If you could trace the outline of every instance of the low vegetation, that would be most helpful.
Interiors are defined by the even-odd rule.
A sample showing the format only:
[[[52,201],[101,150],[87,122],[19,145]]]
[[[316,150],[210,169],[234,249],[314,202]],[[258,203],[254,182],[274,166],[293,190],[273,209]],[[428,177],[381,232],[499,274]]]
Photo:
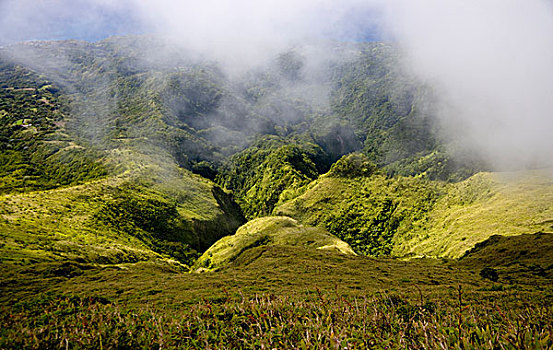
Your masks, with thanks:
[[[355,254],[348,244],[331,235],[322,228],[306,227],[297,223],[297,221],[287,217],[263,217],[251,221],[239,228],[234,235],[225,237],[213,244],[196,262],[194,268],[197,271],[203,271],[217,269],[225,266],[239,257],[242,252],[255,247],[271,245],[312,247],[316,249],[335,250],[345,254]]]
[[[329,172],[300,190],[301,195],[276,208],[274,213],[278,215],[286,215],[296,219],[305,224],[325,227],[331,233],[349,243],[357,253],[371,256],[390,255],[394,247],[394,239],[403,233],[412,231],[415,227],[424,225],[428,214],[443,191],[444,184],[406,177],[390,178],[377,171],[375,166],[365,157],[358,154],[354,154],[344,157],[334,164]]]
[[[246,250],[223,270],[201,274],[181,273],[175,265],[147,262],[109,266],[89,264],[36,265],[3,267],[1,283],[4,289],[0,299],[3,328],[0,334],[0,343],[3,348],[96,348],[177,347],[210,349],[229,348],[310,348],[333,349],[337,346],[356,349],[371,348],[409,348],[540,349],[553,347],[551,335],[553,324],[551,304],[553,300],[552,269],[547,269],[545,275],[531,274],[519,269],[503,270],[491,260],[474,262],[469,266],[446,260],[413,260],[408,262],[391,259],[374,259],[300,247],[260,246]],[[484,267],[497,267],[498,278],[495,282],[480,275]],[[544,244],[552,244],[550,235],[542,238]],[[526,240],[530,243],[535,239],[529,235]]]

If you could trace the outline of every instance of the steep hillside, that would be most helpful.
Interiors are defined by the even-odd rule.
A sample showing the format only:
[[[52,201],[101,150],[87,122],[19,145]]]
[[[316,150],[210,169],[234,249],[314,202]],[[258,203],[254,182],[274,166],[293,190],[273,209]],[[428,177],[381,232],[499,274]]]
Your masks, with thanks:
[[[271,214],[288,215],[306,224],[321,226],[349,243],[358,253],[374,255],[411,255],[456,256],[493,234],[520,234],[546,229],[550,216],[548,180],[507,185],[481,174],[455,185],[428,179],[462,179],[483,166],[476,161],[451,156],[437,136],[428,106],[432,100],[431,92],[398,69],[399,51],[382,43],[332,44],[318,48],[299,47],[282,53],[242,74],[228,75],[219,63],[206,61],[165,45],[161,40],[145,37],[123,37],[92,43],[74,41],[21,43],[0,50],[1,66],[0,111],[1,115],[0,190],[12,201],[5,217],[24,211],[18,203],[28,202],[35,207],[66,192],[69,202],[77,202],[82,185],[96,197],[106,197],[81,215],[92,218],[94,230],[110,230],[135,237],[148,248],[175,257],[194,256],[192,249],[203,251],[219,238],[232,233],[244,222],[241,210],[248,219]],[[310,52],[334,52],[314,65]],[[69,226],[75,211],[61,210]],[[357,150],[363,154],[347,157],[333,165],[341,156]],[[233,193],[239,209],[227,193],[208,180]],[[103,182],[109,189],[87,189]]]
[[[551,231],[553,220],[553,177],[550,169],[502,173],[480,173],[462,182],[449,185],[445,196],[439,199],[428,217],[428,221],[424,227],[398,239],[394,253],[400,255],[411,254],[420,255],[459,257],[477,243],[485,240],[493,235],[507,236]]]
[[[233,156],[223,168],[217,178],[217,182],[227,189],[233,191],[246,216],[252,218],[268,215],[273,211],[274,207],[288,199],[290,193],[317,178],[322,167],[329,162],[328,156],[320,147],[315,144],[299,140],[289,140],[277,137],[264,137],[249,148]]]
[[[553,179],[549,171],[523,171],[515,173],[480,173],[460,183],[448,183],[409,177],[388,177],[375,171],[374,166],[361,156],[354,154],[343,158],[334,165],[328,173],[296,191],[297,197],[275,208],[274,214],[290,216],[305,224],[321,226],[350,244],[358,253],[372,255],[458,257],[478,243],[493,235],[515,235],[550,230],[553,216]]]
[[[475,247],[467,251],[459,260],[462,265],[473,267],[476,266],[491,266],[503,269],[504,272],[511,271],[525,267],[528,271],[533,272],[537,275],[544,276],[553,272],[553,233],[548,233],[540,232],[535,234],[524,234],[513,236],[504,236],[494,235],[486,240],[475,245]]]
[[[0,193],[21,192],[32,190],[52,188],[80,183],[108,175],[105,167],[99,160],[102,156],[93,150],[83,147],[67,134],[65,127],[69,113],[69,103],[61,93],[58,87],[44,77],[28,69],[0,59]]]
[[[164,257],[190,264],[196,257],[196,251],[203,251],[218,239],[235,231],[244,221],[240,208],[233,202],[230,195],[211,182],[182,168],[191,168],[201,149],[210,158],[206,142],[178,128],[172,127],[164,120],[166,105],[155,98],[167,80],[155,72],[128,71],[127,66],[132,57],[121,58],[108,41],[101,45],[72,42],[28,43],[2,50],[2,85],[0,93],[2,143],[0,168],[2,199],[2,260],[18,263],[65,259],[102,263],[116,263]]]
[[[426,224],[427,216],[442,193],[444,184],[409,177],[389,178],[378,171],[376,167],[365,157],[359,154],[354,154],[344,157],[332,166],[329,172],[296,192],[299,196],[275,208],[274,214],[290,216],[305,224],[325,227],[331,233],[349,243],[356,252],[366,255],[389,255],[393,250],[396,236],[408,233]]]
[[[240,209],[232,201],[230,196],[208,180],[184,171],[175,170],[175,174],[168,174],[166,170],[149,166],[141,176],[117,176],[80,185],[45,191],[3,195],[0,199],[2,262],[25,263],[56,260],[69,260],[98,263],[121,263],[165,257],[189,264],[196,258],[196,251],[203,251],[219,238],[234,232],[243,222]],[[140,161],[149,160],[140,154]]]

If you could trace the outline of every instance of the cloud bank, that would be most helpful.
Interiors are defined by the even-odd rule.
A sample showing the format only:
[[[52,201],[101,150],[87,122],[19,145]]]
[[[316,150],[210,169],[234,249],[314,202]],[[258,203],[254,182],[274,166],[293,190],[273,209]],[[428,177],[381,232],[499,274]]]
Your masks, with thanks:
[[[441,102],[439,113],[450,135],[463,145],[477,150],[499,169],[507,169],[520,164],[531,166],[545,164],[552,165],[553,157],[553,32],[553,8],[551,2],[539,0],[503,0],[459,1],[420,0],[416,1],[395,1],[387,10],[387,28],[406,53],[405,62],[421,79],[433,87]]]
[[[102,30],[115,33],[136,32],[153,32],[171,37],[174,45],[222,61],[228,66],[246,67],[292,46],[320,40],[346,40],[353,41],[377,38],[394,41],[404,52],[404,65],[434,90],[439,99],[438,115],[451,141],[474,149],[500,168],[507,168],[514,164],[550,164],[553,160],[553,77],[553,6],[549,0],[304,0],[232,0],[181,0],[119,0],[0,0],[0,35],[5,42],[35,38],[46,39],[45,33],[52,30],[54,39],[75,32],[89,31],[97,37],[108,36]]]

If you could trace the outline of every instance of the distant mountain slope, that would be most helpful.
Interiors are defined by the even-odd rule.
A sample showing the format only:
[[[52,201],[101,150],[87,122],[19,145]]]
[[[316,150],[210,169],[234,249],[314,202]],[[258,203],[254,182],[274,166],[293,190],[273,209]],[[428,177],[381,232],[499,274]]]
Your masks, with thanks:
[[[96,43],[72,41],[18,43],[0,50],[0,139],[0,191],[5,194],[4,218],[13,247],[11,236],[36,232],[42,235],[64,230],[59,223],[52,227],[52,215],[38,210],[45,202],[64,218],[68,235],[78,240],[73,221],[86,217],[83,231],[119,235],[140,240],[131,247],[146,248],[185,262],[223,236],[231,234],[245,221],[242,212],[250,219],[282,210],[310,224],[322,225],[364,254],[412,253],[410,248],[397,248],[396,239],[423,226],[445,184],[409,178],[387,178],[383,173],[410,175],[426,178],[457,179],[468,176],[479,167],[455,162],[437,136],[430,112],[424,106],[432,100],[428,89],[398,69],[399,50],[384,43],[327,43],[317,47],[296,47],[239,74],[228,74],[220,62],[208,61],[172,47],[155,37],[115,37]],[[335,174],[319,178],[341,157],[357,150],[383,171],[378,175]],[[313,180],[339,196],[327,202],[338,206],[330,211],[329,204],[320,203],[324,210],[311,212],[303,198],[310,193]],[[26,202],[35,209],[28,211],[47,227],[43,230],[27,222]],[[406,239],[402,247],[422,246],[413,238]],[[71,202],[82,209],[73,212]],[[292,202],[302,210],[289,209]],[[81,202],[90,195],[91,203]],[[239,209],[228,191],[232,191]]]
[[[333,161],[352,151],[362,151],[380,166],[389,166],[389,172],[407,175],[424,173],[429,178],[445,178],[465,176],[475,169],[451,159],[436,134],[436,127],[431,112],[423,107],[431,103],[431,95],[426,88],[400,70],[398,49],[383,43],[361,43],[355,44],[329,43],[316,47],[299,47],[282,53],[269,62],[263,62],[242,74],[228,75],[219,62],[199,59],[191,54],[168,46],[158,37],[113,37],[97,43],[73,41],[35,42],[13,45],[0,51],[0,56],[9,62],[15,62],[49,79],[61,89],[61,94],[69,98],[71,114],[67,127],[77,136],[103,149],[131,146],[147,148],[153,144],[169,151],[181,166],[211,176],[227,157],[248,147],[262,135],[273,135],[285,138],[299,137],[320,147]]]
[[[92,150],[85,148],[68,135],[65,129],[66,119],[70,112],[67,100],[60,92],[58,87],[44,77],[26,68],[0,60],[0,193],[17,192],[49,188],[80,183],[107,175],[107,170],[99,160],[100,155]]]

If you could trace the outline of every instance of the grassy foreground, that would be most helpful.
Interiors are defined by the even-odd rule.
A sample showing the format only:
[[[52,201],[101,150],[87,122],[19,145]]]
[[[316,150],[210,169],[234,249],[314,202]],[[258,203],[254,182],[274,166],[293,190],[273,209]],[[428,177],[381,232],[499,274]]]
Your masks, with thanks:
[[[1,266],[0,316],[3,327],[0,333],[0,349],[62,349],[92,348],[145,349],[176,348],[215,349],[251,348],[260,349],[422,349],[426,348],[481,349],[548,349],[553,347],[553,299],[552,266],[545,265],[550,258],[528,257],[515,263],[484,259],[484,255],[495,244],[494,239],[460,260],[400,260],[351,256],[301,247],[263,246],[246,250],[225,269],[203,274],[189,274],[162,262],[141,262],[130,264],[104,265],[69,263],[48,263],[23,266]],[[541,244],[550,244],[553,234],[541,234]],[[509,247],[509,241],[501,239],[499,249]],[[526,243],[514,243],[531,245],[535,237],[528,234]]]

